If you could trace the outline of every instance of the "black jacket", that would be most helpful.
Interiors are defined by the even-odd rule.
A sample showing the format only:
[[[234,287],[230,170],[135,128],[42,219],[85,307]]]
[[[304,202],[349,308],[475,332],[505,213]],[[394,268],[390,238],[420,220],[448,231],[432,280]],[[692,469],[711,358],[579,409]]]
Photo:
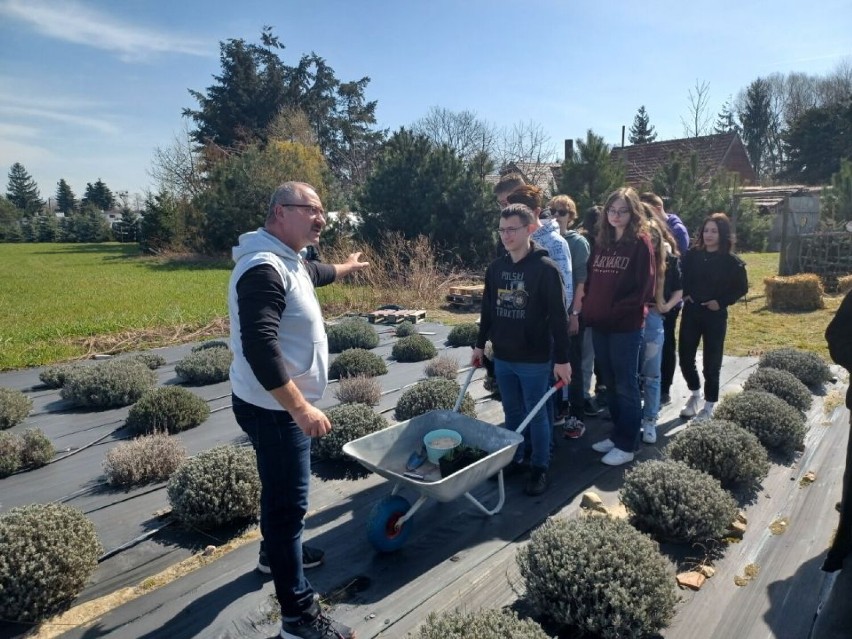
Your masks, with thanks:
[[[852,435],[851,433],[847,445],[846,466],[843,483],[840,520],[834,540],[822,568],[825,572],[833,572],[841,569],[844,560],[852,551],[852,500]],[[831,357],[838,364],[852,372],[852,292],[848,292],[835,316],[827,328],[825,335]],[[852,385],[846,397],[846,406],[852,409]],[[849,427],[852,428],[852,420]]]
[[[535,363],[550,362],[552,354],[556,363],[568,363],[568,320],[564,297],[564,287],[559,269],[544,250],[533,243],[531,252],[517,263],[507,254],[491,263],[486,272],[479,332],[476,345],[482,349],[487,339],[491,340],[496,358],[512,362]]]
[[[723,310],[748,293],[748,282],[745,263],[736,254],[717,252],[708,252],[702,249],[693,248],[688,251],[681,261],[683,276],[683,296],[691,298],[694,303],[699,304],[715,299]]]

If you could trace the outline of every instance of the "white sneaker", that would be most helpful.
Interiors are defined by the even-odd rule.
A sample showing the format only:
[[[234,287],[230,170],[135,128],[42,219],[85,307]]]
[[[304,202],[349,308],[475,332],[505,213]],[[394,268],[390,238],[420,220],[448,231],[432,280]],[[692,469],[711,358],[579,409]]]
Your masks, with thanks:
[[[606,439],[596,443],[592,445],[592,449],[597,452],[602,453],[608,453],[614,449],[615,449],[615,446],[611,439]]]
[[[688,419],[693,417],[697,414],[698,410],[699,396],[691,395],[686,403],[680,412],[680,417]]]
[[[643,434],[642,436],[643,442],[649,444],[653,444],[657,442],[656,424],[649,422],[643,422],[642,425]]]
[[[699,422],[710,420],[712,417],[712,409],[709,409],[705,406],[696,414],[692,421]]]
[[[612,466],[618,466],[634,461],[634,453],[623,451],[617,448],[613,448],[600,460],[605,464]]]

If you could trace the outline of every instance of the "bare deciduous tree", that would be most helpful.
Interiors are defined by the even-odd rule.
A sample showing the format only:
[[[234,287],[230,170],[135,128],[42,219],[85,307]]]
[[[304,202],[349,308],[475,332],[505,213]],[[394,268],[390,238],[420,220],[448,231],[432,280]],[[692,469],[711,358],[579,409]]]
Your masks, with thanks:
[[[841,102],[849,97],[852,93],[852,58],[844,58],[829,75],[824,78],[820,78],[817,83],[818,106],[827,106]]]
[[[685,137],[697,137],[710,133],[713,116],[709,108],[710,92],[710,86],[708,81],[700,82],[696,79],[695,86],[689,90],[688,95],[689,106],[688,108],[689,114],[687,118],[681,118]]]
[[[446,145],[457,153],[465,163],[469,163],[476,157],[485,154],[490,157],[494,156],[497,145],[497,132],[494,126],[478,117],[475,112],[467,110],[457,112],[438,106],[432,106],[426,115],[412,125],[413,132],[424,135],[438,145]]]
[[[557,161],[557,154],[555,146],[541,124],[530,121],[517,123],[503,130],[501,135],[497,155],[498,165],[503,167],[510,163],[522,163],[527,165],[526,178],[537,183],[551,178],[550,170],[547,164]]]
[[[183,130],[174,136],[172,144],[164,148],[159,147],[155,149],[151,167],[148,173],[157,183],[157,190],[163,190],[175,196],[192,198],[203,190],[203,178],[202,159],[196,150],[188,126],[184,124]]]

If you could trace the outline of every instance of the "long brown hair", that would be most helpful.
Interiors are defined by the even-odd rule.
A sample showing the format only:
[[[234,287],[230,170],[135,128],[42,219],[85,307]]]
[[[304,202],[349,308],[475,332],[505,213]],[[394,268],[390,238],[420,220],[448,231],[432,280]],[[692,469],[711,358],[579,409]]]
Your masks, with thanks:
[[[732,232],[730,220],[726,214],[722,212],[716,212],[707,216],[702,223],[697,235],[696,242],[696,248],[700,250],[705,250],[703,233],[707,223],[711,221],[715,222],[719,233],[719,251],[723,253],[732,253],[735,245],[735,238]]]
[[[630,212],[630,220],[621,241],[634,242],[639,235],[648,235],[648,225],[643,206],[636,191],[631,187],[622,187],[612,192],[608,197],[603,207],[602,218],[598,226],[598,233],[596,241],[596,246],[608,248],[615,244],[615,230],[608,220],[608,212],[617,199],[623,199],[627,205]]]

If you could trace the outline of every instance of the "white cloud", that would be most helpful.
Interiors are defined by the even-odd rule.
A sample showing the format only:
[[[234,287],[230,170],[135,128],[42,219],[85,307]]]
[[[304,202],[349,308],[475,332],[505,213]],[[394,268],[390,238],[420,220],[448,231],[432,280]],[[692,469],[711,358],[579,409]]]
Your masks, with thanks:
[[[35,144],[27,144],[6,138],[0,134],[0,167],[10,167],[13,163],[19,162],[26,166],[29,164],[46,161],[53,157],[53,153],[50,150]]]
[[[15,124],[6,122],[0,122],[0,138],[6,137],[21,138],[30,138],[35,137],[40,133],[37,127],[19,124]]]
[[[0,103],[0,114],[35,119],[47,120],[89,128],[110,135],[119,133],[119,128],[111,123],[106,121],[102,118],[83,116],[58,110],[36,107],[31,105],[26,107],[7,105]]]
[[[117,53],[123,61],[141,60],[153,54],[174,53],[197,56],[206,56],[216,54],[202,42],[179,34],[157,31],[122,22],[112,16],[98,12],[73,1],[54,3],[41,0],[2,0],[0,4],[0,15],[30,25],[37,31],[48,37]]]

